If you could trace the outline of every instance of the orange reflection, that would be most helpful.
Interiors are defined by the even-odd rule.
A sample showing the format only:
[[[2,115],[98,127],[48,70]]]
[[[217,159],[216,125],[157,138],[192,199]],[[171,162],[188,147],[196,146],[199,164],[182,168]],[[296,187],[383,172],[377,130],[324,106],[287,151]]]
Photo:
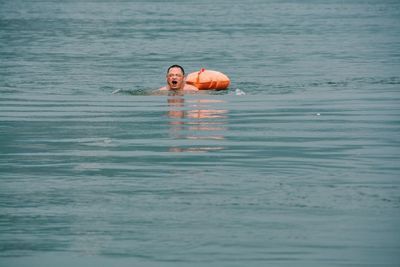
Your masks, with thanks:
[[[217,109],[216,105],[223,103],[226,101],[205,99],[189,100],[185,102],[185,98],[180,95],[175,95],[168,98],[168,104],[169,108],[168,113],[171,137],[172,137],[176,140],[201,140],[218,141],[226,139],[222,133],[228,129],[226,127],[228,115],[228,111],[223,109]],[[225,149],[220,144],[216,145],[211,144],[208,142],[207,146],[179,147],[171,147],[169,151],[174,152],[206,152]]]

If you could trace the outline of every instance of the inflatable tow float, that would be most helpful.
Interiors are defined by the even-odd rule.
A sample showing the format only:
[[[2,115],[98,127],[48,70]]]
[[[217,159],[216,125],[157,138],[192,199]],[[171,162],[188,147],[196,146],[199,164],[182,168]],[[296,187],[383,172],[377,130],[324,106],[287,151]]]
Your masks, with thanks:
[[[222,73],[217,71],[209,70],[202,68],[200,71],[191,73],[187,75],[186,80],[187,83],[192,85],[196,87],[201,90],[226,90],[230,84],[230,80],[229,77]]]

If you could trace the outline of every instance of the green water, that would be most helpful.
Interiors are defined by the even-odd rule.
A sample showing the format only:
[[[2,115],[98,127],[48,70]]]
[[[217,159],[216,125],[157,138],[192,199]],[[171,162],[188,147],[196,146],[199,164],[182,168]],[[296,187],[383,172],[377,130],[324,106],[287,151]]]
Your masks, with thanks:
[[[400,127],[400,32],[399,27],[400,4],[396,1],[220,1],[152,1],[148,2],[132,1],[2,1],[0,8],[0,266],[398,266],[400,262],[399,210],[400,206],[399,153]],[[188,73],[203,67],[222,71],[230,76],[232,83],[228,91],[179,96],[152,96],[151,91],[163,85],[166,67],[174,63],[182,64]]]

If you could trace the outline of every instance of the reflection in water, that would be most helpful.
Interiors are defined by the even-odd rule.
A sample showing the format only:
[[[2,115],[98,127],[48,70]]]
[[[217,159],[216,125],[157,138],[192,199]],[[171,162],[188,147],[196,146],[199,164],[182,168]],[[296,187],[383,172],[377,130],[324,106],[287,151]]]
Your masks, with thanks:
[[[228,110],[216,109],[215,105],[226,102],[221,100],[201,99],[197,99],[185,100],[184,96],[178,95],[174,95],[168,97],[168,104],[169,108],[168,113],[171,137],[180,140],[203,140],[196,144],[197,146],[182,147],[176,146],[170,148],[170,152],[205,152],[217,150],[222,150],[223,148],[220,144],[216,145],[215,142],[225,139],[223,132],[226,131],[227,118]],[[207,139],[210,142],[202,142]]]

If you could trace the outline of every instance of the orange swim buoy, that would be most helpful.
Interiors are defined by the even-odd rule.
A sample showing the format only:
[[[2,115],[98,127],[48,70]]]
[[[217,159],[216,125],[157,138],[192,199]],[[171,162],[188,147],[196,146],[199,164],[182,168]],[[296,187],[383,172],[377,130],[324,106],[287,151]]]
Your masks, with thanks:
[[[193,85],[199,89],[202,90],[222,90],[227,89],[230,83],[230,79],[224,74],[220,72],[211,70],[205,70],[203,67],[200,71],[191,73],[187,75],[186,82],[189,84]]]

